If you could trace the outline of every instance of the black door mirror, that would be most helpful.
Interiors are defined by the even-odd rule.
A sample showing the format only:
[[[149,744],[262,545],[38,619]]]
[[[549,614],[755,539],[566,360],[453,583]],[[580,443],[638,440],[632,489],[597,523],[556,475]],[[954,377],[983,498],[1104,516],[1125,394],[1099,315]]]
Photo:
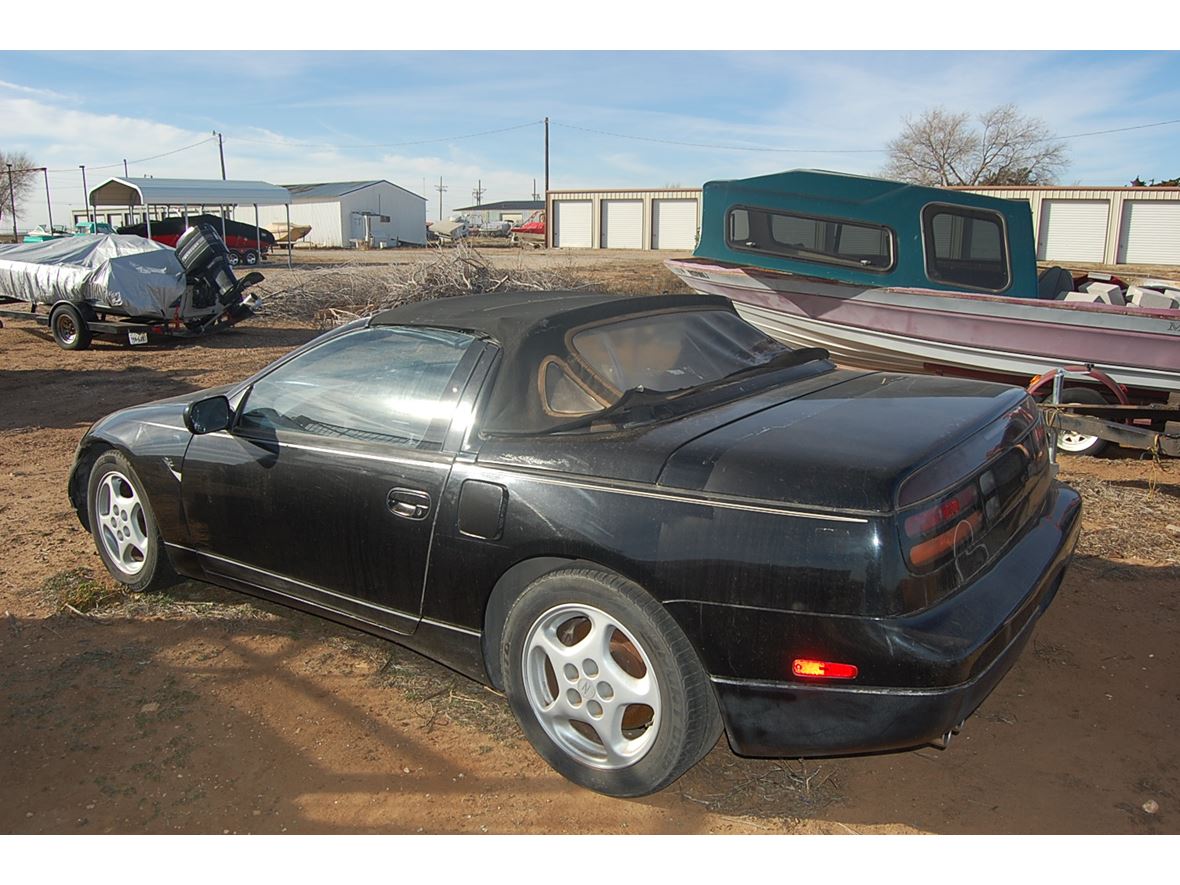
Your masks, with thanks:
[[[218,395],[191,403],[186,408],[184,414],[184,421],[186,426],[191,433],[199,435],[229,429],[232,417],[232,411],[226,396]]]

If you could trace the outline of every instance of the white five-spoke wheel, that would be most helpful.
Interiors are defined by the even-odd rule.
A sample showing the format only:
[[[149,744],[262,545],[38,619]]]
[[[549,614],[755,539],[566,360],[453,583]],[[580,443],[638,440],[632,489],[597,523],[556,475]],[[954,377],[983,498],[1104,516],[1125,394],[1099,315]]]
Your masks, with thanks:
[[[141,572],[152,542],[147,535],[146,517],[138,495],[128,479],[120,472],[112,470],[100,479],[95,507],[101,542],[111,560],[123,574],[133,577]]]
[[[614,796],[641,796],[666,787],[712,748],[721,732],[721,719],[709,679],[686,635],[664,607],[636,584],[608,571],[567,567],[538,577],[512,604],[505,619],[501,645],[501,670],[512,711],[534,747],[559,773],[582,786]]]
[[[659,731],[662,708],[658,681],[647,653],[625,631],[615,618],[590,605],[564,604],[545,612],[534,624],[523,646],[524,687],[533,711],[546,734],[571,757],[587,765],[604,769],[619,769],[636,763],[650,750]]]
[[[89,524],[100,556],[113,577],[133,591],[156,589],[174,582],[175,575],[163,550],[152,508],[137,474],[126,458],[116,451],[107,451],[97,458],[90,471],[87,500]]]

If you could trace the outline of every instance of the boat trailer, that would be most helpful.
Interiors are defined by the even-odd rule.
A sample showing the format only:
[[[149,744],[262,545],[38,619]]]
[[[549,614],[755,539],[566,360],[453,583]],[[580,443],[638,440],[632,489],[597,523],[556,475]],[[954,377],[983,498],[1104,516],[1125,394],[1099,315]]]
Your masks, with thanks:
[[[1059,432],[1070,432],[1107,441],[1121,446],[1143,450],[1154,454],[1180,458],[1180,395],[1172,392],[1167,403],[1132,403],[1125,387],[1090,365],[1054,369],[1035,378],[1027,390],[1035,397],[1047,388],[1051,391],[1039,403],[1049,435],[1050,458],[1055,461]],[[1080,377],[1095,383],[1116,398],[1116,403],[1062,402],[1062,390],[1065,380]]]

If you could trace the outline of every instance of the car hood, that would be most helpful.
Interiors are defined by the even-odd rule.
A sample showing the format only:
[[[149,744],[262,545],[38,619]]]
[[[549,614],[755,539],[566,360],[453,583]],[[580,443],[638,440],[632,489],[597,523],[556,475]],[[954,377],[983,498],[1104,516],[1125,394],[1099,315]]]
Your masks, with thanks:
[[[129,422],[153,422],[170,425],[184,430],[183,414],[187,404],[220,394],[226,394],[237,386],[234,383],[211,388],[201,389],[179,395],[125,408],[112,413],[99,420],[89,430],[90,435],[112,427],[125,425]]]
[[[1021,403],[1027,395],[1019,388],[983,382],[935,377],[878,373],[860,375],[760,411],[707,432],[675,450],[658,479],[663,486],[815,507],[878,513],[893,510],[897,485],[908,475]]]

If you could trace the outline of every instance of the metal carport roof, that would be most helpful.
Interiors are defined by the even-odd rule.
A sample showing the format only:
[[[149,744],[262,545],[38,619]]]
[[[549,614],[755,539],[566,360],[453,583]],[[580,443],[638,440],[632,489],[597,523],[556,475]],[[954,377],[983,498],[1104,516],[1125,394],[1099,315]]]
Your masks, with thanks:
[[[284,188],[261,181],[233,181],[190,179],[147,178],[112,178],[90,191],[89,201],[92,206],[117,206],[140,205],[151,206],[252,205],[277,205],[288,204],[293,200],[290,192]]]

